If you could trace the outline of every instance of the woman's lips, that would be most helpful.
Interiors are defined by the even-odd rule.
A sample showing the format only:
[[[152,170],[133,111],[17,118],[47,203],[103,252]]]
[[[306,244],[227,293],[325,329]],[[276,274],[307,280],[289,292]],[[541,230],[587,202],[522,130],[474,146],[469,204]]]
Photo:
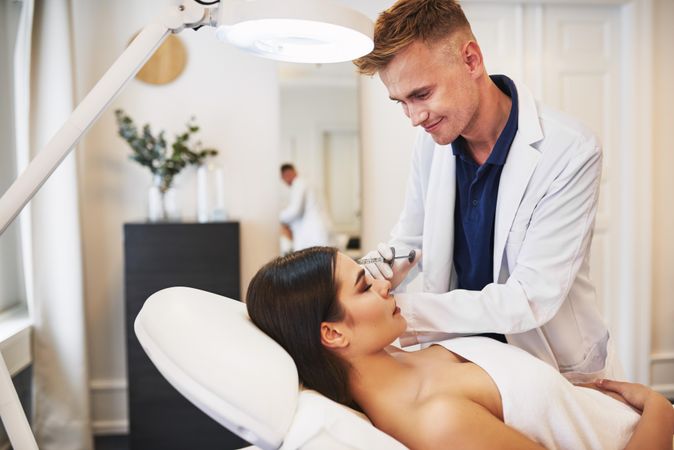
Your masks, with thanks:
[[[401,310],[400,309],[397,305],[394,310],[393,315],[399,314]]]

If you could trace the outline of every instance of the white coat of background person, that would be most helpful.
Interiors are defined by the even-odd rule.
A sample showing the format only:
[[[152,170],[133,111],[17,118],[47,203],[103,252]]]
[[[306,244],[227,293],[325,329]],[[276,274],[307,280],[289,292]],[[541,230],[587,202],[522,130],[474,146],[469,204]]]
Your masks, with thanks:
[[[280,221],[289,227],[292,233],[293,250],[297,251],[312,246],[324,246],[329,244],[329,235],[328,224],[321,203],[312,189],[303,179],[299,177],[293,165],[284,163],[281,167],[281,178],[289,187],[289,197],[287,206],[280,212],[279,217]]]
[[[467,334],[491,332],[504,334],[508,342],[551,364],[571,381],[586,381],[600,377],[620,377],[620,372],[605,324],[598,309],[595,290],[589,278],[589,252],[597,207],[601,167],[601,145],[593,134],[572,118],[537,103],[524,85],[516,83],[518,99],[517,128],[501,171],[493,219],[493,260],[488,275],[491,281],[480,290],[457,289],[457,272],[454,265],[455,233],[455,202],[457,198],[457,159],[451,146],[460,135],[466,140],[473,161],[481,167],[487,160],[508,118],[511,109],[485,70],[480,49],[458,4],[451,0],[401,0],[379,17],[375,30],[375,50],[355,62],[362,74],[379,74],[392,99],[400,103],[414,126],[421,126],[414,148],[403,210],[393,230],[391,241],[369,254],[391,258],[389,247],[420,248],[423,256],[411,264],[402,258],[391,265],[369,263],[366,267],[373,276],[390,278],[395,288],[418,260],[423,276],[423,293],[395,295],[397,302],[408,321],[408,331],[400,343],[410,345],[450,333]]]

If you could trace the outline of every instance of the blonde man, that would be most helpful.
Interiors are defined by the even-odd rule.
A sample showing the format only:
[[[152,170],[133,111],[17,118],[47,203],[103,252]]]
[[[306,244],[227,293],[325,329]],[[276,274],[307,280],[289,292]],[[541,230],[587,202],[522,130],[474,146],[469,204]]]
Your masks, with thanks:
[[[589,279],[589,252],[597,204],[601,166],[601,147],[597,138],[576,120],[536,102],[527,88],[503,75],[489,75],[478,43],[459,4],[451,0],[400,0],[380,15],[376,23],[374,52],[355,61],[362,74],[379,74],[392,100],[399,103],[414,127],[419,127],[403,210],[388,243],[379,245],[378,252],[387,259],[392,257],[391,247],[421,248],[424,294],[411,297],[401,293],[395,297],[408,321],[408,331],[401,341],[405,346],[444,333],[485,334],[518,346],[553,366],[571,381],[587,381],[600,377],[616,378],[620,375],[610,349],[609,334],[597,308],[594,288]],[[394,265],[371,264],[366,267],[374,277],[390,279],[395,288],[415,263],[399,258]]]

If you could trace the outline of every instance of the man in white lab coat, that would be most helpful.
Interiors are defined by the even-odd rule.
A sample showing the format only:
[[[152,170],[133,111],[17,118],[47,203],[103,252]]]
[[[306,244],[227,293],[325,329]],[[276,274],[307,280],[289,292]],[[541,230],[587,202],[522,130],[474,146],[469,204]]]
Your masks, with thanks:
[[[403,209],[388,244],[380,244],[377,252],[389,260],[393,256],[390,248],[422,250],[423,294],[396,294],[397,302],[408,321],[408,331],[400,343],[409,345],[438,337],[446,333],[469,334],[485,333],[518,346],[555,367],[572,381],[586,381],[599,377],[621,376],[610,345],[608,331],[598,309],[594,289],[589,278],[589,252],[597,206],[602,157],[600,144],[593,134],[574,119],[537,103],[525,86],[502,75],[488,76],[479,46],[459,5],[454,0],[401,0],[380,15],[375,28],[375,47],[372,53],[355,61],[362,74],[379,74],[392,99],[400,104],[414,126],[419,126]],[[420,258],[411,263],[401,258],[391,265],[371,264],[365,266],[373,276],[389,278],[395,288]]]
[[[326,218],[320,202],[313,191],[304,180],[299,177],[296,170],[292,164],[282,164],[281,169],[281,178],[290,188],[288,204],[280,213],[279,218],[282,224],[288,226],[292,234],[293,250],[297,251],[308,247],[320,245],[328,245],[329,235]]]

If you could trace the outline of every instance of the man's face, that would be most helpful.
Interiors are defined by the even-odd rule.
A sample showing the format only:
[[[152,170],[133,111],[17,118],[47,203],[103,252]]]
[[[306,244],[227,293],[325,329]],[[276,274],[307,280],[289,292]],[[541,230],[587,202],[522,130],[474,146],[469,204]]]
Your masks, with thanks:
[[[281,177],[284,182],[289,186],[293,183],[292,182],[296,176],[296,174],[295,170],[291,169],[287,169],[282,172]]]
[[[442,145],[449,144],[471,126],[471,122],[477,110],[479,98],[474,74],[459,55],[450,55],[441,43],[428,45],[418,41],[412,44],[394,58],[380,74],[381,79],[387,88],[391,99],[401,104],[404,112],[411,120],[413,126],[422,126],[433,138],[435,142]]]

